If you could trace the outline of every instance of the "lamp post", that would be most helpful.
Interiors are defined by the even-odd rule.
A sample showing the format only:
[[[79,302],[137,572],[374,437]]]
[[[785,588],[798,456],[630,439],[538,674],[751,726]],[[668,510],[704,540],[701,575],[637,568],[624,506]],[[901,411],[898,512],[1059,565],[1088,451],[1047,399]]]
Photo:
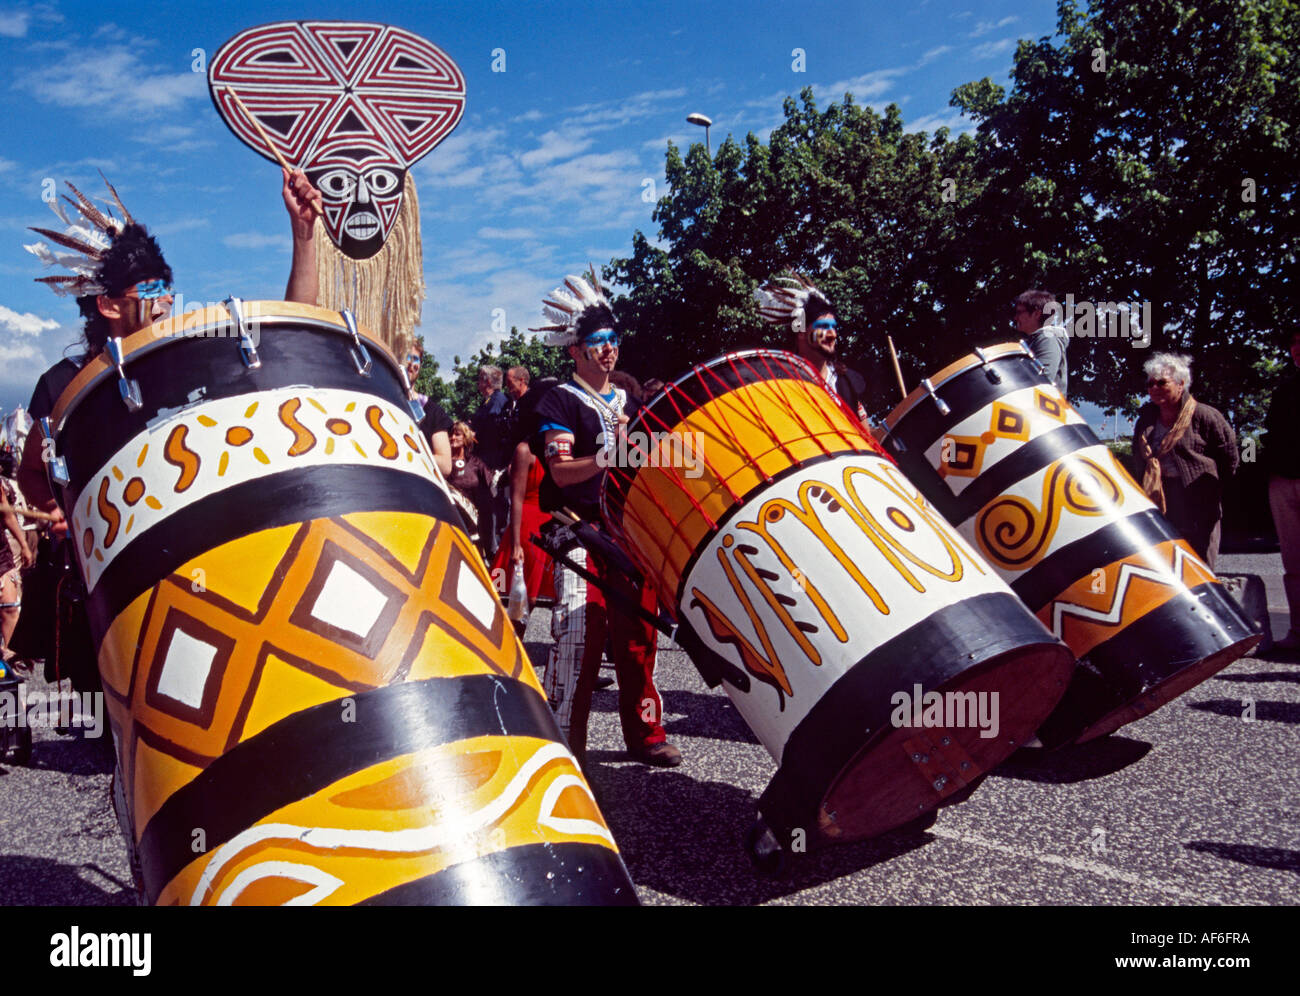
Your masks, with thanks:
[[[686,119],[688,123],[704,127],[706,135],[706,148],[711,158],[711,147],[709,133],[709,129],[712,123],[711,119],[700,113],[691,113]]]

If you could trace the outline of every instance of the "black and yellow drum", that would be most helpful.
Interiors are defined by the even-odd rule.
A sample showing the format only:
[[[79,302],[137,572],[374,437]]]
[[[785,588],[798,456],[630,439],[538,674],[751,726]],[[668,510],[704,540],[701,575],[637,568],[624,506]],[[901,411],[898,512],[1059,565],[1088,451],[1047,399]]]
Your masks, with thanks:
[[[119,764],[119,786],[147,899],[160,904],[635,903],[635,895],[620,856],[475,550],[467,540],[407,401],[405,376],[386,350],[344,315],[282,302],[233,302],[159,323],[117,343],[86,367],[61,397],[50,421],[58,457],[55,471],[88,590],[88,606]]]
[[[1250,651],[1261,639],[1205,563],[1174,530],[1112,454],[1044,375],[1023,343],[1007,343],[964,357],[925,381],[887,418],[884,445],[908,476],[1079,659],[1068,693],[1038,735],[1049,748],[1096,738],[1153,711]]]
[[[912,821],[967,794],[984,774],[1029,738],[1063,693],[1074,661],[979,556],[928,504],[805,362],[786,352],[754,350],[718,358],[694,368],[654,397],[628,428],[624,460],[609,469],[601,498],[607,525],[634,557],[696,645],[725,662],[724,690],[780,767],[759,803],[763,818],[785,847],[866,838]]]

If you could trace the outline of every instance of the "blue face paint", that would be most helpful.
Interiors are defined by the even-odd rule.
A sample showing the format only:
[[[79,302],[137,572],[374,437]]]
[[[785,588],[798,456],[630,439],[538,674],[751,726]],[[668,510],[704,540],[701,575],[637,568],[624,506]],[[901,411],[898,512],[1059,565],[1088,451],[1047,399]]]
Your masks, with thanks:
[[[620,335],[613,329],[600,329],[583,340],[582,345],[587,350],[599,349],[606,345],[618,348],[620,344]]]
[[[824,318],[816,321],[812,324],[812,328],[817,329],[833,330],[837,329],[837,323],[835,319],[830,319]]]
[[[173,296],[172,288],[162,279],[142,281],[135,285],[136,297],[142,300],[152,300],[164,297]]]

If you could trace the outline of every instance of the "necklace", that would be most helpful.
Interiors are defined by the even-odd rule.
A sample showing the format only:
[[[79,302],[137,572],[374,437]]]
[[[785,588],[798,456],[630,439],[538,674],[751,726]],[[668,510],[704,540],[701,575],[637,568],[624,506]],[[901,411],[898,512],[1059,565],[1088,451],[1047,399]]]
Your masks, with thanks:
[[[607,443],[612,444],[617,435],[617,431],[625,399],[619,388],[614,388],[615,399],[613,403],[607,401],[585,380],[575,373],[573,379],[577,385],[583,389],[585,393],[597,403],[597,411],[603,426]]]

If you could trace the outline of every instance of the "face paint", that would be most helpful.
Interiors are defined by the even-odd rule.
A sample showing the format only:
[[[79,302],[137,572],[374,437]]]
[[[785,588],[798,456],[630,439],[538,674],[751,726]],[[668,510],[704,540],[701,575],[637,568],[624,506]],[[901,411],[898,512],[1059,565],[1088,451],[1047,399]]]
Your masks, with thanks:
[[[162,279],[143,281],[135,285],[135,295],[126,295],[137,297],[142,300],[151,300],[163,297],[173,296],[173,289]]]
[[[621,339],[618,332],[613,329],[602,329],[592,334],[583,340],[582,346],[586,356],[594,362],[599,362],[604,348],[610,345],[615,351],[619,348]]]
[[[837,326],[837,322],[832,318],[822,318],[814,322],[808,331],[810,341],[816,346],[824,350],[833,350]]]

